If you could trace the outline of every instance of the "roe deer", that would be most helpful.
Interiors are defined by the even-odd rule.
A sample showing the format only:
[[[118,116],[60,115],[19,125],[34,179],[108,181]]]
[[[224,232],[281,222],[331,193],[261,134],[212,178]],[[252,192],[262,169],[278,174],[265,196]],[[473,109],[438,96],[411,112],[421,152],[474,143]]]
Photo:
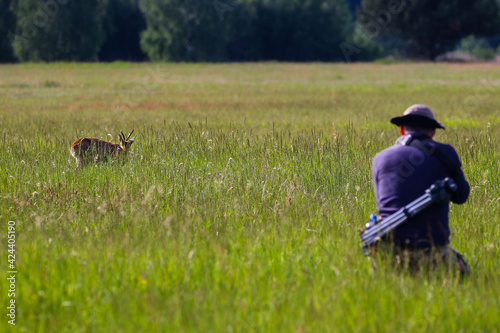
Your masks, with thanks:
[[[128,150],[134,142],[136,136],[129,140],[134,130],[131,131],[126,139],[122,130],[119,137],[120,141],[119,143],[113,143],[102,140],[96,138],[84,137],[78,139],[71,145],[70,150],[71,154],[76,160],[77,167],[85,160],[92,160],[97,161],[100,159],[106,159],[110,156],[114,156],[120,154],[126,154]]]

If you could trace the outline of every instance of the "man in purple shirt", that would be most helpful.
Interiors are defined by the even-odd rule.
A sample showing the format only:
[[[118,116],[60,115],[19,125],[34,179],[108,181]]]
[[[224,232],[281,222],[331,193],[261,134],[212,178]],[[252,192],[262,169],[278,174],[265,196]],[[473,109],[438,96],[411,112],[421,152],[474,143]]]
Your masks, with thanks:
[[[461,168],[461,163],[457,153],[451,145],[443,144],[432,140],[437,128],[442,129],[446,128],[440,122],[436,121],[432,112],[429,108],[423,105],[413,105],[408,108],[401,117],[392,118],[390,122],[400,127],[401,136],[394,145],[377,154],[374,158],[372,166],[372,173],[376,202],[380,216],[382,220],[425,193],[426,189],[439,180],[449,177],[453,178],[458,187],[456,192],[451,196],[451,201],[458,204],[462,204],[467,200],[470,189]],[[448,216],[449,210],[449,203],[436,203],[397,227],[382,241],[386,244],[392,244],[393,252],[397,265],[418,269],[423,260],[428,264],[436,265],[439,261],[455,267],[463,274],[470,273],[470,268],[461,254],[449,246],[449,239],[450,233]]]

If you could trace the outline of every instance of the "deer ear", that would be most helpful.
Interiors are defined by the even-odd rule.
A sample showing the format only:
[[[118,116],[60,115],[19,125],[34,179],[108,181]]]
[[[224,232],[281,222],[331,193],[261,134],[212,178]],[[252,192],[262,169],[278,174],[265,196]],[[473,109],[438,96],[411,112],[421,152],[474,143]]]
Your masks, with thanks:
[[[135,141],[136,136],[135,136],[131,139],[129,140],[133,142],[134,141]]]

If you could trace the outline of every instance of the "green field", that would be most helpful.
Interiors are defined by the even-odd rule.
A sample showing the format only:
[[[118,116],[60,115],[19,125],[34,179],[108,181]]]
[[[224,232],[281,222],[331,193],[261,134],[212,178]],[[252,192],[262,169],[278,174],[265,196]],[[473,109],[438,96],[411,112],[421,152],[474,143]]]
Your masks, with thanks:
[[[0,206],[1,236],[0,285],[3,312],[0,332],[37,332],[500,332],[500,66],[485,65],[403,64],[399,65],[257,64],[31,64],[0,66]],[[474,271],[466,281],[440,271],[412,276],[383,265],[372,275],[359,247],[357,231],[375,209],[370,170],[371,160],[378,151],[392,144],[399,133],[388,121],[413,103],[428,104],[448,129],[437,134],[436,140],[454,145],[462,159],[463,168],[473,190],[466,205],[451,207],[452,246],[464,253]],[[121,129],[127,133],[133,128],[138,136],[125,163],[117,160],[76,168],[68,146],[81,135],[116,141]],[[8,221],[16,222],[16,327],[7,324],[8,288]]]

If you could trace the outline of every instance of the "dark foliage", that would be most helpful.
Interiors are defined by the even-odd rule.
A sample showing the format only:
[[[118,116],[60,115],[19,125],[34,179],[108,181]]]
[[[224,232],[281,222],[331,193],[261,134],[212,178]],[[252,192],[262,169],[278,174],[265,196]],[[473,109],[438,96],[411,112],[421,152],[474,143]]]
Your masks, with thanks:
[[[48,0],[44,1],[34,0],[24,0],[18,2],[15,10],[17,21],[15,34],[10,36],[14,46],[15,55],[22,61],[95,61],[103,39],[102,19],[104,15],[105,2],[97,0],[76,1],[66,0]]]
[[[11,9],[11,0],[0,0],[0,62],[14,62],[15,59],[11,42],[9,39],[9,34],[14,32],[15,30],[16,19],[15,15]]]
[[[460,40],[468,36],[487,37],[492,50],[498,47],[500,39],[499,0],[244,0],[47,0],[0,0],[0,62],[31,61],[145,61],[149,59],[155,61],[218,62],[227,61],[367,61],[384,56],[394,56],[398,58],[420,58],[433,59],[460,44]]]
[[[367,35],[376,37],[380,34],[397,35],[409,42],[412,48],[412,55],[433,60],[439,55],[453,48],[460,39],[470,35],[483,36],[493,35],[499,31],[499,8],[496,0],[477,0],[473,1],[465,0],[404,0],[400,1],[386,0],[363,0],[361,9],[358,13],[358,22],[363,26]]]
[[[265,60],[296,61],[330,61],[343,60],[339,44],[348,37],[351,17],[347,4],[344,0],[312,0],[304,1],[298,0],[276,1],[254,0],[231,2],[215,1],[211,3],[195,1],[167,0],[146,0],[143,5],[148,27],[142,37],[142,46],[151,59],[160,60],[189,61],[242,61]]]
[[[104,21],[104,29],[106,37],[100,50],[98,56],[99,60],[104,61],[113,61],[117,60],[130,61],[143,61],[147,60],[147,56],[140,47],[140,33],[146,29],[146,22],[144,16],[139,7],[139,0],[109,0],[106,10]]]

